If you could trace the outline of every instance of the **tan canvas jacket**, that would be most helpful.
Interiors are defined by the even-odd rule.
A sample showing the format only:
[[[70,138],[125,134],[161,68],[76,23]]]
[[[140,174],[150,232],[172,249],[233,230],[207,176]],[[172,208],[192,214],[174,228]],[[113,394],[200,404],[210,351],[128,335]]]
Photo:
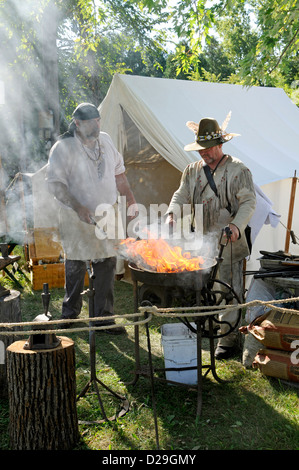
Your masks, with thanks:
[[[232,223],[236,225],[240,232],[240,238],[232,244],[232,256],[234,262],[243,259],[250,254],[244,231],[253,214],[256,203],[256,198],[254,186],[250,170],[239,160],[229,155],[224,164],[218,167],[213,176],[217,188],[218,198],[208,183],[206,176],[203,169],[203,160],[189,164],[184,171],[182,176],[180,185],[178,189],[172,197],[167,213],[174,212],[177,205],[190,204],[193,206],[197,204],[203,204],[203,230],[206,237],[209,234],[219,236],[220,240],[221,231],[228,223]],[[231,258],[231,251],[229,245],[224,250],[224,264],[229,263]]]

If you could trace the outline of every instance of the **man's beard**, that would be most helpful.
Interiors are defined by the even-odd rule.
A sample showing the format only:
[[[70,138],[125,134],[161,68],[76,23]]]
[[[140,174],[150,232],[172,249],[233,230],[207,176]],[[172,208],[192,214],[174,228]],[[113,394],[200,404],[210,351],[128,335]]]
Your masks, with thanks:
[[[98,129],[94,129],[84,133],[84,136],[86,140],[96,140],[99,136],[99,131]]]

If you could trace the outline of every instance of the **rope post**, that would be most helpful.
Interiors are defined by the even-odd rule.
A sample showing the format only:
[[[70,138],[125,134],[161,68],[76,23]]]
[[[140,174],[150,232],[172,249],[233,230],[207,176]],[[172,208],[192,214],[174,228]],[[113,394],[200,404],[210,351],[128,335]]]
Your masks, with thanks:
[[[293,214],[295,201],[296,189],[297,181],[296,172],[295,170],[294,176],[292,179],[291,193],[290,198],[289,210],[288,217],[287,228],[285,244],[285,252],[288,253],[289,249],[290,237],[290,233],[292,226]]]

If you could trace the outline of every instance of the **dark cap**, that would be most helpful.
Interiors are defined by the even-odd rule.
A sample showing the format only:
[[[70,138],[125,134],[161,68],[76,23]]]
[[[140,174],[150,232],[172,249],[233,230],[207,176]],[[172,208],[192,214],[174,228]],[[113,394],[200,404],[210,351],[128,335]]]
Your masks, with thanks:
[[[82,103],[77,106],[72,115],[73,119],[84,120],[99,118],[100,116],[98,109],[93,104],[87,103]]]

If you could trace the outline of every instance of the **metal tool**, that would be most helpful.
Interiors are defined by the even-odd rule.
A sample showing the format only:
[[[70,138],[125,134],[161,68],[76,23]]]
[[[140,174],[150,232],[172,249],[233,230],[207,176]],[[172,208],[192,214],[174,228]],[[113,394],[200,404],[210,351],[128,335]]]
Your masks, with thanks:
[[[24,349],[33,350],[38,350],[53,349],[57,347],[61,344],[61,339],[54,334],[56,333],[39,333],[37,334],[32,334],[29,338],[24,345]],[[33,321],[39,324],[33,327],[33,330],[41,331],[44,330],[51,330],[52,328],[51,322],[52,316],[48,310],[50,299],[50,294],[48,284],[44,282],[43,287],[42,299],[44,310],[44,312],[36,317]]]
[[[89,324],[90,328],[89,332],[90,364],[90,379],[79,394],[77,400],[83,397],[87,393],[91,386],[94,386],[104,420],[88,421],[79,421],[85,424],[101,423],[114,420],[123,416],[129,411],[129,403],[127,399],[112,390],[97,377],[96,372],[96,351],[95,330],[93,329],[94,323],[91,319],[95,317],[94,312],[94,300],[95,290],[93,284],[95,277],[91,261],[86,261],[86,267],[89,279],[89,286],[86,292],[88,296],[89,306],[89,317],[90,321]],[[108,391],[116,398],[121,401],[121,409],[119,413],[111,417],[107,417],[101,397],[98,385],[99,384]]]

